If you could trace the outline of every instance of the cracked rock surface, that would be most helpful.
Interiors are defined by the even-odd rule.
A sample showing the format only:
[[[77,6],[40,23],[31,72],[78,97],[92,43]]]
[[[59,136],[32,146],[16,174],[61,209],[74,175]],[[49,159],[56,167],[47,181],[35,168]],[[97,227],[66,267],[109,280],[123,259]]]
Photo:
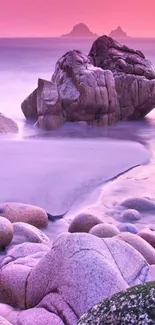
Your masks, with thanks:
[[[26,243],[18,245],[8,251],[6,256],[3,260],[0,271],[0,303],[7,304],[17,309],[15,311],[10,311],[2,314],[6,319],[16,325],[30,325],[35,323],[37,325],[50,323],[56,325],[73,325],[77,323],[80,317],[96,304],[109,297],[132,286],[144,283],[148,281],[155,280],[155,272],[154,265],[150,265],[138,250],[117,236],[102,239],[90,234],[84,233],[63,233],[57,237],[51,248],[43,243]],[[1,313],[1,304],[0,305],[0,315]]]

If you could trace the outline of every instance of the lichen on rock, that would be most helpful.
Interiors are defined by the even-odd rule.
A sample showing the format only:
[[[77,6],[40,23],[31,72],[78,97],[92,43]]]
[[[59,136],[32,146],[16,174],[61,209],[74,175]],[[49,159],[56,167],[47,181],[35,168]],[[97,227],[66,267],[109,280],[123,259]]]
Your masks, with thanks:
[[[155,282],[149,282],[144,284],[133,287],[122,292],[116,294],[110,298],[106,299],[102,302],[90,309],[86,314],[82,316],[77,325],[132,325],[130,324],[139,325],[145,325],[149,324],[151,325],[155,324]]]

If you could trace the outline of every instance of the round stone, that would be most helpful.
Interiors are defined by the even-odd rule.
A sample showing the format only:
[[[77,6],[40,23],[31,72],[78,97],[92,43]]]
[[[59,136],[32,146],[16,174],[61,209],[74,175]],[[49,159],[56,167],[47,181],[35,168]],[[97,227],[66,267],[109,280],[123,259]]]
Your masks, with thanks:
[[[137,234],[138,230],[137,229],[133,224],[129,223],[122,223],[117,226],[120,232],[128,232],[133,234]]]
[[[151,246],[155,248],[155,232],[150,230],[151,229],[146,229],[148,228],[141,230],[138,234],[138,235],[151,245]]]
[[[20,222],[24,222],[32,225],[38,228],[43,228],[47,226],[48,222],[48,218],[47,214],[43,209],[36,206],[34,206],[22,203],[9,202],[0,205],[4,212],[1,213],[1,215],[8,219],[11,223]]]
[[[20,244],[24,242],[41,243],[48,243],[49,241],[48,237],[39,229],[31,225],[21,222],[17,222],[13,224],[14,233],[13,244]]]
[[[142,211],[148,212],[152,211],[150,210],[155,211],[155,201],[150,200],[152,199],[144,198],[131,198],[129,199],[128,199],[122,202],[120,205],[125,207],[129,209],[132,209],[137,210],[141,212]]]
[[[130,221],[134,222],[140,220],[141,218],[141,214],[136,210],[132,209],[128,209],[128,210],[123,211],[121,215],[121,218],[125,221]]]
[[[117,228],[113,225],[106,223],[101,224],[97,225],[90,229],[89,233],[98,237],[103,238],[112,237],[119,234],[119,232],[118,228]]]
[[[13,238],[13,227],[10,221],[3,217],[0,217],[0,248],[3,248],[9,245]]]
[[[138,235],[127,232],[120,232],[117,236],[117,238],[120,238],[127,243],[133,247],[138,251],[141,253],[141,254],[146,260],[150,265],[154,265],[155,263],[155,252],[154,248],[143,239],[139,236]]]
[[[85,213],[80,213],[82,214],[77,215],[72,221],[70,225],[68,230],[70,233],[83,232],[89,232],[89,230],[93,227],[98,224],[101,224],[102,222],[99,218],[93,215]]]

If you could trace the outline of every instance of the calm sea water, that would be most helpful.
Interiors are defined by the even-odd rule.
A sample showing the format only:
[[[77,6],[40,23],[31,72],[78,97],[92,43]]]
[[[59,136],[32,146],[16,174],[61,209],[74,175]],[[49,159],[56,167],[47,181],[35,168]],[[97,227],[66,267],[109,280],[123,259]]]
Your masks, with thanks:
[[[83,194],[83,189],[87,188],[88,191],[102,182],[104,174],[104,180],[111,178],[111,170],[114,176],[137,164],[137,157],[134,161],[134,156],[136,151],[133,146],[133,159],[131,163],[132,150],[127,150],[130,154],[125,159],[123,154],[124,150],[117,155],[117,150],[112,149],[115,144],[109,144],[110,151],[109,152],[108,161],[113,160],[113,164],[109,165],[104,159],[105,153],[105,146],[99,139],[107,138],[127,140],[131,140],[142,143],[152,152],[154,152],[155,126],[155,115],[153,111],[144,121],[122,123],[106,128],[85,127],[74,123],[66,123],[62,128],[57,131],[44,134],[44,144],[37,134],[37,143],[31,140],[27,143],[18,146],[13,143],[6,145],[1,142],[0,151],[0,156],[4,158],[1,162],[0,181],[2,181],[3,187],[0,196],[0,201],[13,200],[39,205],[47,209],[51,213],[57,214],[65,211],[73,200]],[[33,128],[24,127],[24,118],[20,108],[21,102],[36,88],[38,77],[50,80],[57,60],[66,52],[73,49],[79,49],[87,55],[92,45],[93,40],[89,39],[72,39],[50,38],[48,39],[0,39],[0,111],[16,120],[22,128],[22,137],[26,137],[32,135],[33,140],[37,131]],[[141,50],[146,56],[155,66],[155,39],[129,39],[121,42],[133,48]],[[65,144],[60,150],[61,144],[55,143],[57,137],[65,139]],[[143,159],[139,158],[138,163],[146,161],[145,153]],[[93,159],[94,155],[99,158],[95,164]],[[81,143],[81,138],[87,138],[87,142]],[[78,142],[71,141],[67,138],[76,138]],[[115,152],[115,159],[110,157],[114,157],[111,153]],[[66,183],[69,189],[67,193],[66,192]],[[95,145],[92,139],[96,138]],[[129,146],[128,142],[124,147]],[[117,164],[114,163],[117,157]],[[62,181],[63,183],[63,194],[62,191]],[[39,136],[43,137],[43,133]],[[146,183],[146,187],[150,185]],[[136,192],[138,196],[138,188]]]

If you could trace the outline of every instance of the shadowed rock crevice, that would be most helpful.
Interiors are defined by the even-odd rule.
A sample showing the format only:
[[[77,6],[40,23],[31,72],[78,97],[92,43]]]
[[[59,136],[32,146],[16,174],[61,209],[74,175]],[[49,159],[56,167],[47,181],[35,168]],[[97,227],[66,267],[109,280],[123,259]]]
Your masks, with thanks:
[[[60,317],[64,324],[66,325],[70,325],[77,322],[79,318],[79,316],[76,312],[72,305],[63,297],[61,292],[57,289],[55,293],[54,290],[48,295],[39,303],[38,307],[44,308],[50,312],[51,313],[53,313]]]

